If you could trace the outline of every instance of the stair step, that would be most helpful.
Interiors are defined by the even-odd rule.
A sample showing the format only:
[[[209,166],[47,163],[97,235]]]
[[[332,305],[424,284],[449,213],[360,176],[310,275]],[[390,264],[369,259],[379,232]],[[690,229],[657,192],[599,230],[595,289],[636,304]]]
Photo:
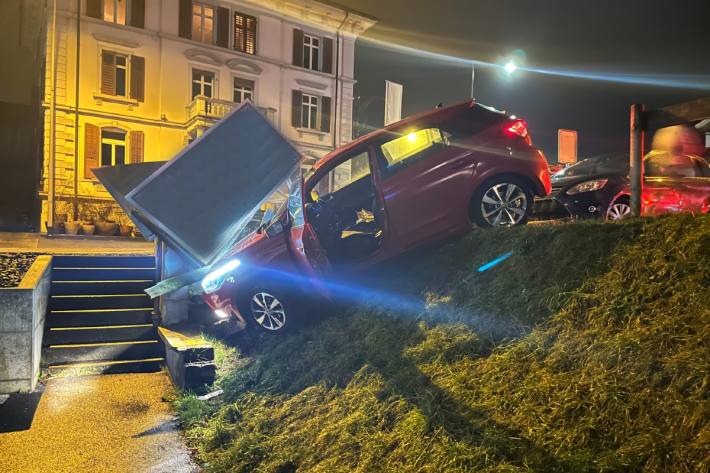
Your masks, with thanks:
[[[157,340],[145,340],[141,341],[123,341],[99,343],[66,344],[50,345],[44,349],[44,363],[50,366],[81,362],[109,361],[118,360],[129,360],[164,357],[164,349],[162,343]]]
[[[50,294],[53,295],[65,295],[80,294],[89,295],[96,294],[100,295],[105,294],[120,294],[139,293],[143,294],[144,290],[154,285],[155,281],[152,279],[137,279],[135,280],[111,280],[103,281],[99,280],[93,281],[53,281]]]
[[[153,305],[151,299],[145,294],[136,294],[72,295],[51,295],[48,305],[50,311],[56,311],[102,309],[145,308]]]
[[[142,268],[155,266],[155,256],[90,256],[68,255],[58,255],[53,257],[53,267],[131,267]]]
[[[67,344],[96,343],[113,342],[129,340],[155,340],[157,335],[157,331],[154,325],[150,323],[145,324],[102,326],[76,327],[56,327],[48,329],[43,342],[44,346]]]
[[[153,372],[161,370],[161,365],[164,361],[164,357],[155,357],[153,358],[126,360],[114,360],[57,364],[49,366],[49,370],[52,375],[71,374],[105,374],[134,373]]]
[[[93,267],[67,267],[55,265],[52,270],[52,278],[53,282],[60,281],[85,281],[108,280],[119,280],[154,279],[156,275],[156,271],[155,267],[150,267],[140,268],[119,266]]]
[[[82,327],[93,326],[124,325],[143,324],[151,322],[151,315],[153,308],[140,308],[97,310],[73,311],[51,311],[47,314],[46,325],[48,328],[59,327]]]

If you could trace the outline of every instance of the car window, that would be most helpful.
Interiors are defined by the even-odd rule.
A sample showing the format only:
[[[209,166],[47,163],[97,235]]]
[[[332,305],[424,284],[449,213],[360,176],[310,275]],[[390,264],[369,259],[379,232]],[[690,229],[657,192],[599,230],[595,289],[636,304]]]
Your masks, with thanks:
[[[370,167],[369,163],[368,152],[364,151],[341,163],[332,169],[320,179],[313,188],[321,197],[326,196],[346,187],[355,182],[367,176],[370,176]]]
[[[599,174],[616,174],[627,173],[629,168],[628,157],[620,154],[615,154],[596,157],[588,158],[566,168],[561,170],[554,175],[561,177],[585,176]]]
[[[666,153],[650,156],[645,161],[645,166],[644,171],[646,176],[651,177],[703,177],[703,171],[697,161],[689,156],[683,155],[673,155]]]
[[[395,165],[417,156],[437,145],[446,142],[446,138],[438,128],[427,128],[422,130],[413,131],[397,137],[385,143],[380,146],[387,167],[391,167]]]

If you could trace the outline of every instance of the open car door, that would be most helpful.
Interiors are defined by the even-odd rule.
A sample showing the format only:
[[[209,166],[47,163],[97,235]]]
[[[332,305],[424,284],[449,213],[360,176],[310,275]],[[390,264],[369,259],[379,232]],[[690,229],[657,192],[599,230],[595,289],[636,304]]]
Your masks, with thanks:
[[[289,198],[288,207],[290,224],[289,233],[289,248],[301,268],[322,295],[328,296],[329,294],[320,276],[331,270],[331,265],[326,255],[311,224],[307,221],[304,209],[304,193],[303,178],[299,176],[292,187]]]

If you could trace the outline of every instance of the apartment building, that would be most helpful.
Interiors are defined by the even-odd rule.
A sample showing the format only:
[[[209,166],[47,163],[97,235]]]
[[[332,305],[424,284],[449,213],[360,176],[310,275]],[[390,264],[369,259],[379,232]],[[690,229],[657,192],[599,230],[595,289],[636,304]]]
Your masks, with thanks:
[[[332,3],[309,0],[203,0],[57,0],[57,13],[48,17],[45,92],[45,164],[40,196],[44,202],[41,222],[45,222],[52,171],[56,204],[78,202],[100,203],[110,201],[110,196],[91,173],[92,167],[168,159],[241,102],[250,99],[279,130],[303,153],[306,167],[352,137],[355,39],[376,23],[375,19]]]

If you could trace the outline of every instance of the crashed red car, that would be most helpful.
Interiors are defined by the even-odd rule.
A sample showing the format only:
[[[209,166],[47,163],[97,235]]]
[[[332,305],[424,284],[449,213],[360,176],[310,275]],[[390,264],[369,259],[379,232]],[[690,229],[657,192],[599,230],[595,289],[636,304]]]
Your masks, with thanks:
[[[469,231],[474,223],[483,227],[515,226],[526,223],[531,212],[534,196],[544,196],[550,192],[548,165],[542,152],[534,147],[525,122],[471,101],[414,116],[376,131],[332,152],[320,161],[304,181],[290,187],[288,202],[264,220],[258,230],[235,246],[202,281],[205,302],[221,317],[236,316],[269,331],[282,330],[295,323],[294,304],[302,293],[328,294],[322,276],[331,272],[357,270],[399,255],[416,247]]]

